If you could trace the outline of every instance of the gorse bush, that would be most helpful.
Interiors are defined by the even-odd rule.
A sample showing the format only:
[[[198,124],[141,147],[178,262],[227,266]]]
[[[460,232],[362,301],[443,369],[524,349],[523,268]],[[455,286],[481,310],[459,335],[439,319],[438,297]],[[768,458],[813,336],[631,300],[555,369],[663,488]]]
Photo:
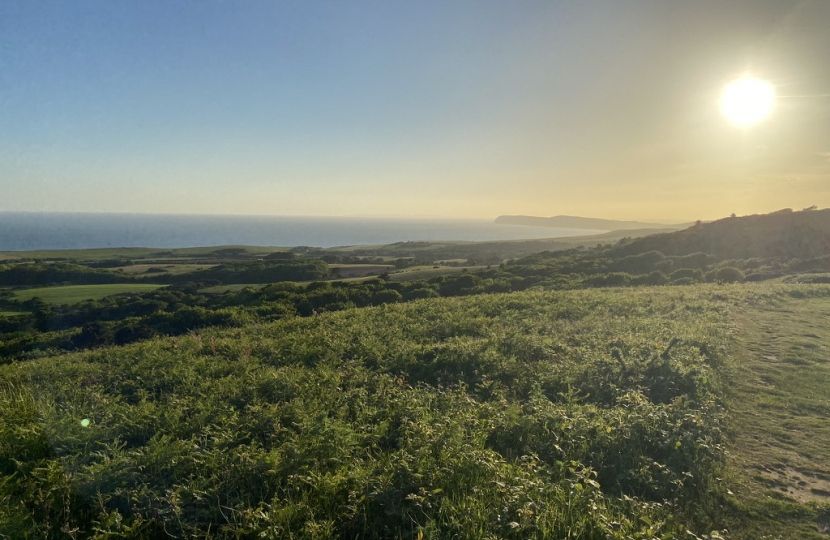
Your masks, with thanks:
[[[416,301],[157,339],[131,345],[1,366],[0,436],[0,533],[11,538],[597,538],[689,538],[709,532],[718,519],[721,420],[717,405],[721,366],[728,335],[724,288],[701,288],[693,292],[674,289],[519,293]]]

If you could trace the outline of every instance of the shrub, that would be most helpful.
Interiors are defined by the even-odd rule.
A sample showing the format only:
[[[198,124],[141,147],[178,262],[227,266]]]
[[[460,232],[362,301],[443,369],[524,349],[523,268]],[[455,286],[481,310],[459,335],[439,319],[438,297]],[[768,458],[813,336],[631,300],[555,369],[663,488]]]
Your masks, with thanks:
[[[726,267],[718,269],[715,273],[715,280],[726,283],[739,282],[744,281],[744,273],[739,269],[732,267]]]

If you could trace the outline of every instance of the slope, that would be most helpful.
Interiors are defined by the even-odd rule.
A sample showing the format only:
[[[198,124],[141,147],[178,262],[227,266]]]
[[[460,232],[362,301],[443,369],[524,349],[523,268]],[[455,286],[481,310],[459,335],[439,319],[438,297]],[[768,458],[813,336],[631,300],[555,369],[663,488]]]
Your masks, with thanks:
[[[681,231],[652,235],[620,243],[611,252],[619,256],[629,256],[657,250],[665,255],[686,255],[703,251],[720,259],[738,259],[775,257],[794,258],[809,258],[830,255],[830,208],[825,210],[781,211],[770,214],[725,218],[711,223],[699,224]]]
[[[735,371],[728,395],[731,430],[729,459],[731,482],[735,497],[732,501],[738,518],[734,524],[734,539],[776,538],[798,540],[812,538],[826,538],[830,530],[830,426],[827,421],[830,411],[830,362],[827,345],[830,341],[830,300],[826,297],[812,297],[800,289],[756,303],[747,304],[732,313],[738,331],[733,360]]]

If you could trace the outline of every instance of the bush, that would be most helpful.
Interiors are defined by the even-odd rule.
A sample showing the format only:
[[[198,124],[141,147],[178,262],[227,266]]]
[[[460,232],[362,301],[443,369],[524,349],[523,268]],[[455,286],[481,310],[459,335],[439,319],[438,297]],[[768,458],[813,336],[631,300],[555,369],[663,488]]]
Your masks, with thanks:
[[[654,271],[646,275],[638,276],[632,280],[631,285],[663,285],[669,282],[669,278],[661,271]]]
[[[726,267],[718,269],[715,273],[715,280],[726,283],[740,282],[744,281],[744,273],[739,269],[732,267]]]
[[[681,279],[690,279],[694,282],[699,282],[704,280],[703,272],[699,269],[686,268],[682,268],[675,271],[670,274],[669,278],[672,282],[676,282]]]

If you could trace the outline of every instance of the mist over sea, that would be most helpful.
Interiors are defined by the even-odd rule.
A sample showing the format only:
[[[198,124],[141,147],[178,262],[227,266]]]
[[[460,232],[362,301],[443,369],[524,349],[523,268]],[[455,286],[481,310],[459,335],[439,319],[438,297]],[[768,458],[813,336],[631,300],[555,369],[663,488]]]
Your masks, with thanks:
[[[332,247],[336,246],[384,244],[406,241],[481,241],[535,239],[598,234],[606,231],[503,225],[497,225],[488,220],[457,220],[330,217],[241,216],[201,215],[7,212],[0,212],[0,251],[134,247],[172,248],[229,245],[294,246]]]

